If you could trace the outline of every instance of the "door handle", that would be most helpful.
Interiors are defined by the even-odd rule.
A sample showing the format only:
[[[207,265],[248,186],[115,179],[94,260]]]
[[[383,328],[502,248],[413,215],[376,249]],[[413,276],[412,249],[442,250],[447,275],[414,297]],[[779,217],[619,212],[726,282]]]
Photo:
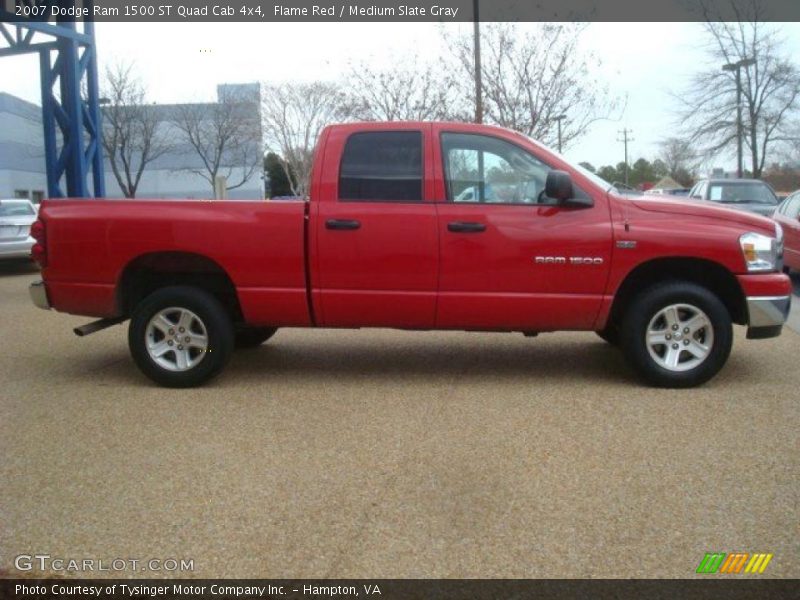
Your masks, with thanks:
[[[486,225],[478,222],[467,222],[456,221],[448,223],[447,227],[450,232],[469,233],[478,233],[486,231]]]
[[[326,221],[326,228],[333,230],[355,230],[359,229],[361,225],[358,220],[346,219],[330,219]]]

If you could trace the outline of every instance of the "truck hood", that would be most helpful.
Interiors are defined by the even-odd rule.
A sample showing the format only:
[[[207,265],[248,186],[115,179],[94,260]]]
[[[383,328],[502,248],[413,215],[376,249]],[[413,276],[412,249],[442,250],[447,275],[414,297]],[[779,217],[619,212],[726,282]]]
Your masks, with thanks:
[[[770,218],[725,207],[713,202],[697,200],[685,200],[681,198],[661,199],[654,199],[648,197],[626,199],[638,208],[646,211],[680,215],[702,217],[736,223],[745,227],[749,230],[754,230],[771,236],[775,236],[775,222]]]

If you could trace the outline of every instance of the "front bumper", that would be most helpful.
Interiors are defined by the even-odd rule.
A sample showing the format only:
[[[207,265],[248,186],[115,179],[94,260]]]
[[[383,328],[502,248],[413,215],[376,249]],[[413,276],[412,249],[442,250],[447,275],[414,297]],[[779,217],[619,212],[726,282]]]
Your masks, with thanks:
[[[29,286],[29,294],[34,305],[41,309],[48,310],[51,308],[47,295],[46,287],[43,281],[36,281]]]
[[[791,295],[785,296],[763,296],[747,297],[748,322],[747,339],[761,339],[779,336],[783,325],[786,322],[791,305]]]

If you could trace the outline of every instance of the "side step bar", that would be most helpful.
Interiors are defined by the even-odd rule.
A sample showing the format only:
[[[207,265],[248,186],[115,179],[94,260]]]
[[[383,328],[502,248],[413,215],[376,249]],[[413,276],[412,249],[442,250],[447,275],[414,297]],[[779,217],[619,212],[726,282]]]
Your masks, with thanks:
[[[74,332],[77,336],[82,337],[96,332],[120,323],[126,320],[129,317],[115,317],[113,318],[106,318],[95,321],[73,329]]]

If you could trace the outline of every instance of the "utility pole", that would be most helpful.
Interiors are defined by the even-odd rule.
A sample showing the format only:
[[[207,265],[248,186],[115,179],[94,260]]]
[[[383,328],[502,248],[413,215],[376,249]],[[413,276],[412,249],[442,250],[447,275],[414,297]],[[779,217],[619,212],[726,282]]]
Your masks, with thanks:
[[[558,152],[562,154],[562,120],[566,119],[567,114],[562,114],[554,118],[557,122],[558,136]]]
[[[624,183],[628,186],[629,178],[628,151],[628,143],[634,141],[634,139],[628,135],[632,133],[632,129],[624,128],[618,132],[622,135],[622,139],[617,138],[618,142],[624,142]]]
[[[481,67],[480,44],[479,9],[479,0],[473,0],[474,32],[474,57],[475,79],[475,122],[479,124],[483,123],[482,81]]]
[[[749,58],[744,58],[735,63],[729,63],[722,66],[722,70],[727,71],[735,71],[736,91],[737,119],[737,178],[742,178],[743,174],[743,128],[742,115],[741,94],[742,90],[741,85],[741,68],[750,66],[755,64],[755,59]]]

